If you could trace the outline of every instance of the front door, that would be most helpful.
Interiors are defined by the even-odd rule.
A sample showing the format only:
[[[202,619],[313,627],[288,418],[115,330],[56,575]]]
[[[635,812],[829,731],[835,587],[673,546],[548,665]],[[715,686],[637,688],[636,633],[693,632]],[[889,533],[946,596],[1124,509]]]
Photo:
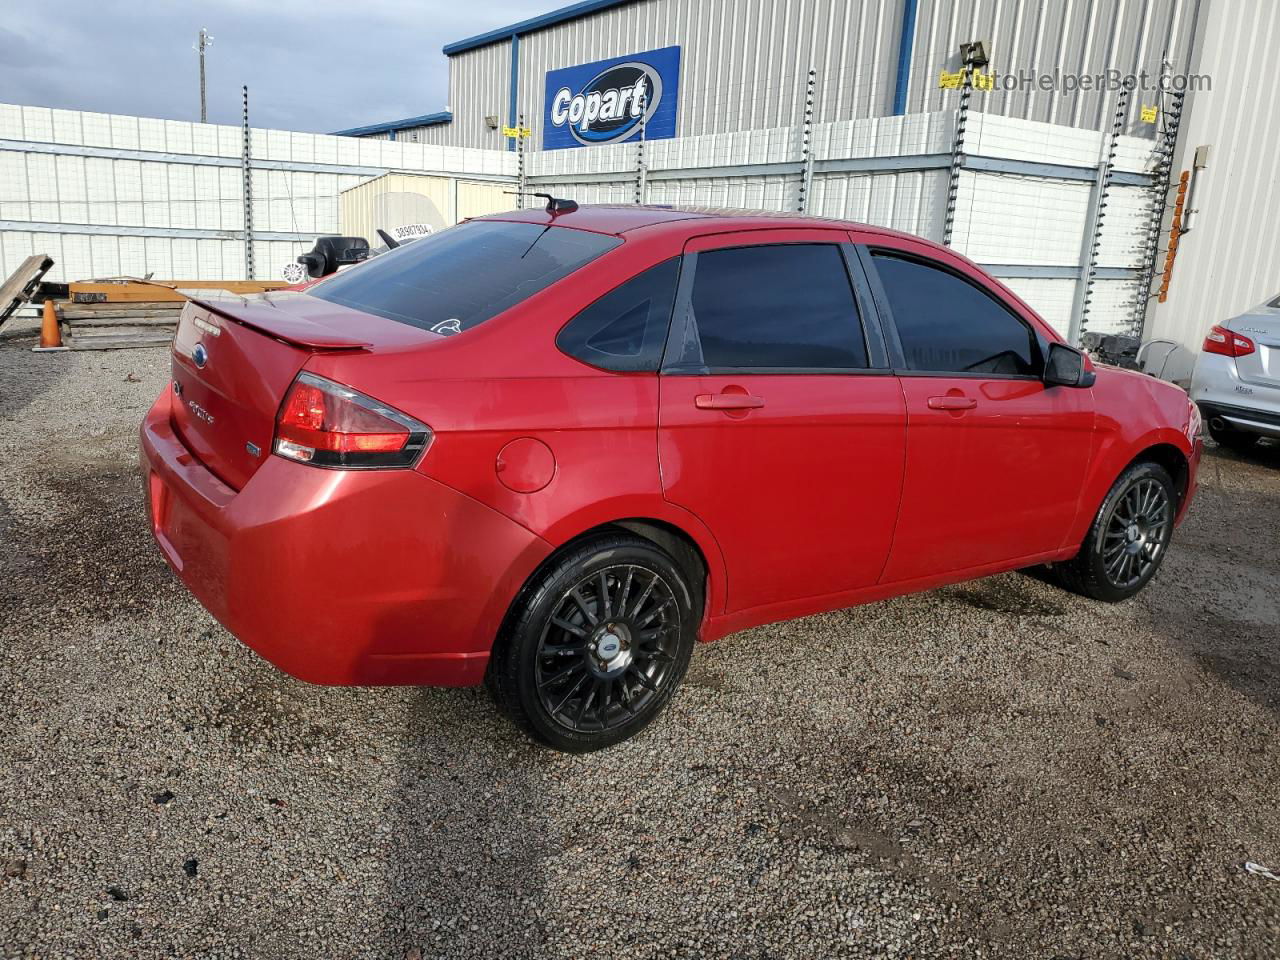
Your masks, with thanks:
[[[943,264],[901,247],[875,250],[868,259],[885,326],[907,405],[907,451],[902,506],[884,583],[904,581],[1009,562],[1050,552],[1066,545],[1089,459],[1094,422],[1092,391],[1044,384],[1042,379],[1045,342],[1029,321],[956,265]]]
[[[699,516],[717,539],[727,565],[727,612],[836,593],[876,583],[884,567],[893,534],[902,477],[905,418],[902,391],[888,367],[877,327],[865,332],[852,282],[844,233],[821,230],[778,230],[699,238],[687,246],[679,300],[660,384],[659,451],[665,497]]]

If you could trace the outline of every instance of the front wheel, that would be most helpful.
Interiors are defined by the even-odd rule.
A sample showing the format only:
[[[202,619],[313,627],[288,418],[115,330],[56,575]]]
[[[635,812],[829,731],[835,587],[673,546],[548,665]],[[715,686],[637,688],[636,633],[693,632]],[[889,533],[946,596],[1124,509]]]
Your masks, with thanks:
[[[1136,595],[1154,576],[1162,562],[1173,532],[1176,498],[1172,478],[1164,468],[1153,462],[1140,462],[1130,467],[1120,476],[1103,502],[1077,556],[1052,568],[1060,584],[1074,592],[1102,601],[1117,602]]]
[[[607,535],[589,539],[537,574],[518,600],[494,649],[487,680],[497,702],[514,721],[538,741],[567,752],[585,752],[605,747],[635,735],[655,718],[668,703],[688,667],[697,627],[698,596],[681,567],[653,542],[628,534]]]

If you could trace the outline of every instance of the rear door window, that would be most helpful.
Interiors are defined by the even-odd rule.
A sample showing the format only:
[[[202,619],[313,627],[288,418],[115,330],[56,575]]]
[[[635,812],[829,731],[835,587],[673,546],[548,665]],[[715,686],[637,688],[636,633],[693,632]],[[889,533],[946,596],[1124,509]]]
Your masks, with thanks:
[[[557,344],[562,351],[593,366],[620,372],[656,371],[660,363],[670,321],[679,270],[680,258],[676,257],[643,271],[583,310],[563,328],[557,338]]]
[[[872,257],[887,299],[907,367],[914,371],[937,373],[967,373],[1000,376],[1040,376],[1040,352],[1035,336],[1029,326],[998,301],[972,283],[944,269],[913,260],[876,252]]]
[[[470,329],[546,288],[622,243],[621,238],[564,227],[512,222],[479,220],[461,224],[409,244],[327,279],[306,291],[321,299],[446,335]]]
[[[692,323],[701,353],[701,365],[709,372],[747,370],[765,372],[834,371],[868,368],[868,356],[852,285],[838,244],[779,244],[711,250],[698,253],[691,297]]]

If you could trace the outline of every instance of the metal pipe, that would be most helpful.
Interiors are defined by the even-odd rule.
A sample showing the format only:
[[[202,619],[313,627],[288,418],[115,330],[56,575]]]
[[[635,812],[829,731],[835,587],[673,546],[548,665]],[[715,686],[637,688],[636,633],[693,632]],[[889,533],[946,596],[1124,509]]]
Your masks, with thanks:
[[[902,24],[898,57],[898,62],[893,111],[894,116],[906,114],[906,107],[911,68],[910,62],[912,57],[918,0],[904,0]]]
[[[510,124],[514,126],[521,126],[517,113],[519,66],[519,34],[513,34],[511,38],[509,105],[508,115]],[[508,138],[507,149],[514,151],[516,147],[516,140],[521,138]]]

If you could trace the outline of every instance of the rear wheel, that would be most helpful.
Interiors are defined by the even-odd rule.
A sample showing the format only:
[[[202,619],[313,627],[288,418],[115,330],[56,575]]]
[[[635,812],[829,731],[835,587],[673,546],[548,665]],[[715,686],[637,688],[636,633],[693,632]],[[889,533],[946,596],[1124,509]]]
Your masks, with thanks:
[[[631,535],[607,535],[585,541],[538,574],[522,593],[495,648],[487,679],[496,701],[514,721],[536,739],[557,749],[578,753],[600,749],[635,735],[652,721],[668,703],[688,667],[697,626],[698,594],[690,585],[688,576],[670,556],[650,541]]]
[[[1052,568],[1055,578],[1067,589],[1098,600],[1117,602],[1136,595],[1154,576],[1162,562],[1172,534],[1176,505],[1174,485],[1169,473],[1157,463],[1141,462],[1130,467],[1118,478],[1100,508],[1078,555]]]

